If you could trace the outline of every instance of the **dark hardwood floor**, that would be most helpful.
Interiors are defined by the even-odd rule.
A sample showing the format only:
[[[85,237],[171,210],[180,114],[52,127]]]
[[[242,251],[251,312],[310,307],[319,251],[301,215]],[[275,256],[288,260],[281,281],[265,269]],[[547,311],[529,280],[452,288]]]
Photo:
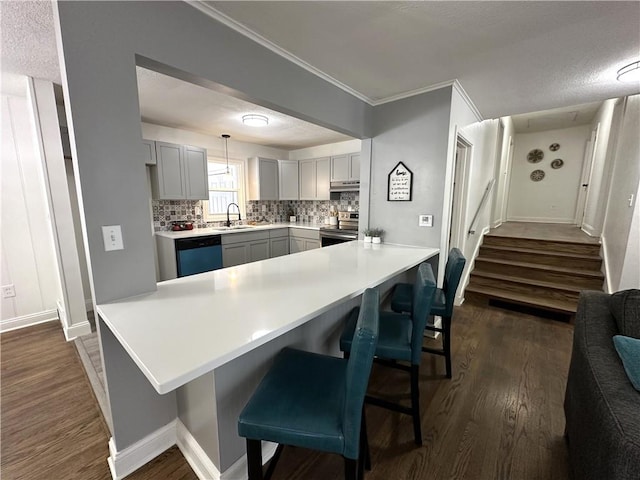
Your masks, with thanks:
[[[367,415],[373,467],[365,476],[370,480],[449,479],[564,480],[569,478],[567,452],[563,437],[564,419],[562,405],[571,349],[572,325],[469,303],[455,310],[453,328],[453,379],[445,379],[443,358],[425,354],[421,368],[421,399],[424,446],[416,448],[410,417],[367,405]],[[109,434],[73,345],[66,344],[58,324],[51,323],[1,335],[2,356],[1,429],[1,479],[110,479],[107,463]],[[289,447],[284,450],[273,480],[322,480],[342,478],[343,464],[340,457]],[[192,479],[197,478],[175,447],[129,477],[133,479]],[[381,395],[393,388],[392,397],[409,400],[407,373],[375,365],[369,391]]]

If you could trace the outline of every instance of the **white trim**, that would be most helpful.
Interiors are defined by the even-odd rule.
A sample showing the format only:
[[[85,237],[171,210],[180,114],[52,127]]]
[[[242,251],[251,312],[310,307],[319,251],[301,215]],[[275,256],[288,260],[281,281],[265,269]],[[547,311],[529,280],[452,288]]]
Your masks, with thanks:
[[[190,432],[179,419],[176,419],[176,442],[178,447],[198,478],[201,480],[247,480],[247,467],[246,454],[240,458],[228,469],[221,473]],[[278,445],[271,442],[262,442],[262,448],[263,464],[270,460],[273,456]]]
[[[142,439],[121,451],[117,450],[112,436],[109,441],[109,448],[110,454],[107,459],[113,480],[120,480],[144,465],[171,447],[176,444],[176,420],[173,421],[161,428],[153,432]]]
[[[475,264],[475,260],[477,257],[485,235],[490,232],[490,228],[486,225],[478,236],[478,240],[475,246],[474,251],[470,258],[468,258],[459,285],[454,303],[456,306],[460,306],[464,301],[464,293],[470,281],[470,276]]]
[[[0,333],[3,333],[17,329],[24,328],[51,321],[59,320],[58,311],[54,309],[50,309],[36,313],[11,318],[0,321]]]
[[[432,331],[428,330],[425,329],[423,335],[423,336],[428,338],[435,339],[439,338],[439,337],[441,333],[439,332]],[[439,316],[434,316],[434,322],[429,326],[432,326],[436,328],[442,328],[442,318]]]
[[[246,455],[244,455],[239,459],[230,467],[222,473],[221,480],[248,480],[247,467],[247,460]],[[262,459],[263,465],[271,459],[275,453],[278,444],[272,442],[262,441]],[[208,479],[201,479],[204,480],[210,480]]]
[[[350,87],[318,69],[257,33],[206,3],[196,0],[186,0],[186,3],[235,31],[241,34],[289,61],[328,82],[359,99],[369,104],[373,105],[373,101]]]
[[[472,100],[464,89],[459,81],[456,78],[453,82],[454,89],[458,92],[469,108],[473,113],[475,117],[478,122],[482,122],[484,119]]]
[[[359,92],[322,71],[274,43],[206,3],[199,0],[186,0],[186,3],[208,16],[266,48],[289,61],[368,104],[372,106],[376,106],[396,101],[443,88],[447,86],[452,86],[458,91],[474,114],[478,121],[482,121],[483,117],[475,105],[460,84],[457,79],[444,81],[433,85],[412,90],[375,100]]]
[[[416,89],[404,92],[387,97],[377,100],[369,100],[369,103],[373,106],[377,106],[388,103],[403,99],[437,90],[444,88],[448,86],[454,86],[456,79],[444,81],[430,86],[423,87]]]
[[[94,309],[93,301],[92,298],[86,298],[85,301],[85,307],[87,312],[93,311]]]
[[[509,222],[513,221],[517,222],[547,223],[568,224],[575,224],[574,218],[558,218],[536,217],[524,217],[516,216],[514,217],[510,217],[506,220]]]
[[[92,333],[91,332],[91,325],[88,319],[77,324],[68,325],[68,318],[64,309],[64,306],[59,299],[57,303],[58,310],[58,314],[66,341],[70,341],[74,340],[78,337]]]
[[[66,327],[63,323],[63,330],[65,337],[66,341],[71,341],[81,336],[87,335],[91,333],[91,325],[88,320]]]
[[[581,229],[583,232],[592,237],[596,237],[599,235],[596,228],[586,223],[583,223]]]
[[[611,277],[609,269],[608,254],[608,250],[605,236],[603,235],[601,238],[601,247],[602,265],[603,271],[605,278],[604,287],[605,285],[605,293],[613,293],[611,282]]]

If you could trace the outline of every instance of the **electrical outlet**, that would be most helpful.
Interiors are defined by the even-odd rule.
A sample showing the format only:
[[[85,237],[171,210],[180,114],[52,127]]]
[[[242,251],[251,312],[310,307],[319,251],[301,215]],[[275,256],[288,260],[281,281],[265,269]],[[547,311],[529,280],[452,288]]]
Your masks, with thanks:
[[[1,287],[2,289],[2,298],[11,298],[16,296],[14,284],[9,284]]]
[[[419,226],[424,227],[433,227],[433,215],[419,215]]]
[[[124,249],[121,229],[121,225],[114,225],[110,226],[102,226],[103,238],[105,251],[121,250]]]

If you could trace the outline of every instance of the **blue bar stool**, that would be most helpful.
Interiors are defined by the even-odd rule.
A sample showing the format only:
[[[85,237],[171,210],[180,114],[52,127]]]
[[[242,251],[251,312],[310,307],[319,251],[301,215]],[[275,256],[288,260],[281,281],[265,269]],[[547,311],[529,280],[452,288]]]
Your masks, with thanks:
[[[445,269],[443,289],[437,289],[433,304],[429,315],[436,315],[442,317],[442,328],[426,325],[426,330],[442,333],[442,349],[422,347],[422,351],[433,354],[445,356],[446,372],[447,378],[452,378],[450,334],[455,296],[466,261],[459,248],[453,248],[449,253]],[[391,309],[396,312],[412,312],[412,305],[413,285],[406,283],[398,283],[394,289],[391,301]]]
[[[436,289],[436,283],[431,266],[426,262],[419,266],[413,291],[412,314],[389,312],[380,312],[380,326],[378,342],[375,352],[377,362],[385,365],[404,370],[410,372],[411,396],[411,407],[393,403],[383,399],[367,396],[364,402],[403,413],[411,415],[413,419],[415,444],[422,445],[421,423],[419,405],[419,367],[422,355],[422,346],[423,334]],[[356,319],[353,315],[349,320],[340,340],[340,347],[346,356],[353,355],[355,346],[353,341],[356,324]],[[410,365],[402,364],[396,361],[410,362]]]
[[[363,294],[361,306],[358,310],[352,354],[348,360],[287,348],[282,350],[241,413],[238,422],[238,434],[246,439],[249,480],[265,480],[270,478],[284,444],[339,454],[345,458],[345,480],[354,480],[363,478],[363,463],[369,463],[363,405],[378,337],[379,311],[379,295],[376,290],[368,289]],[[279,443],[278,447],[264,478],[263,474],[261,440]]]

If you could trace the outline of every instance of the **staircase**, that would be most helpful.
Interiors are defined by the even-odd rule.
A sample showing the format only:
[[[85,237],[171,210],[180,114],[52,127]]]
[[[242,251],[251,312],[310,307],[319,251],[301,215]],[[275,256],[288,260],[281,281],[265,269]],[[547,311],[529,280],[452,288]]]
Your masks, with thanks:
[[[537,239],[533,238],[519,238],[491,233],[485,236],[464,294],[470,293],[474,297],[518,305],[570,315],[575,314],[579,292],[585,289],[602,291],[604,277],[601,271],[600,245],[575,241]]]

